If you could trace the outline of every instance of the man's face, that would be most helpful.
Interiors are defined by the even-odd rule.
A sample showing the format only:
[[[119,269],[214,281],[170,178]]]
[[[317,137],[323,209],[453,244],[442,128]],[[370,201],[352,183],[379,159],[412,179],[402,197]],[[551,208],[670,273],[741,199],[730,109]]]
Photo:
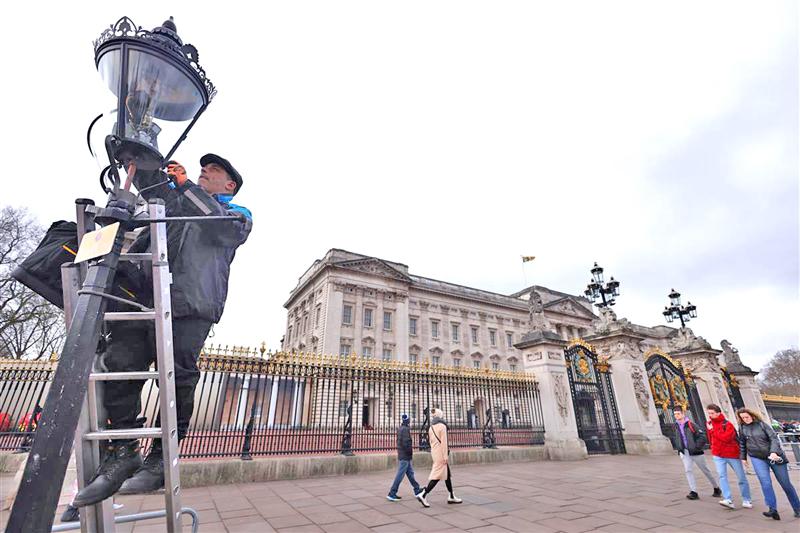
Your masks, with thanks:
[[[232,180],[226,171],[219,165],[215,163],[211,163],[202,167],[198,181],[198,185],[205,191],[210,194],[233,194],[237,184]]]
[[[719,417],[721,413],[711,409],[708,409],[707,412],[708,417],[711,419],[715,419]]]
[[[672,412],[676,421],[680,421],[684,418],[684,414],[682,411],[676,410]]]

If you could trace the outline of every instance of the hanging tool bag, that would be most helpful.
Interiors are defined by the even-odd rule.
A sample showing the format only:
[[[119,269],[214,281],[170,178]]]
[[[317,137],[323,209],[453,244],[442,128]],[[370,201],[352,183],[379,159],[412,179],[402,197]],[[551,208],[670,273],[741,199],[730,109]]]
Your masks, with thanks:
[[[72,263],[78,250],[77,227],[76,222],[58,221],[52,224],[37,247],[12,273],[12,277],[58,307],[63,309],[63,293],[61,275],[61,266],[65,263]],[[152,290],[146,275],[135,263],[120,260],[112,290],[113,295],[148,306],[152,305]],[[110,301],[108,310],[132,310],[131,306]]]

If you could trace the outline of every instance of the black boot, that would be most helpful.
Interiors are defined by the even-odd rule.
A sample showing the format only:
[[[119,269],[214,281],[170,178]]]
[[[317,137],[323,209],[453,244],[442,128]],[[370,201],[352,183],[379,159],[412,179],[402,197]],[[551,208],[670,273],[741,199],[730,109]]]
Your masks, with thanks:
[[[690,493],[685,497],[690,500],[696,500],[700,497],[699,496],[696,491],[690,491]]]
[[[713,492],[712,497],[722,497],[721,488],[717,487],[715,487]]]
[[[123,484],[142,464],[138,441],[114,444],[109,449],[97,473],[91,483],[78,492],[72,504],[76,508],[97,503],[115,494]]]
[[[70,504],[69,504],[63,513],[60,519],[61,523],[79,521],[79,509]]]
[[[120,494],[137,494],[151,492],[158,490],[164,487],[164,474],[163,455],[161,449],[154,447],[145,459],[143,464],[130,479],[124,482],[119,491]]]
[[[775,520],[780,520],[780,516],[777,510],[770,508],[769,511],[761,513],[766,517],[771,518]]]

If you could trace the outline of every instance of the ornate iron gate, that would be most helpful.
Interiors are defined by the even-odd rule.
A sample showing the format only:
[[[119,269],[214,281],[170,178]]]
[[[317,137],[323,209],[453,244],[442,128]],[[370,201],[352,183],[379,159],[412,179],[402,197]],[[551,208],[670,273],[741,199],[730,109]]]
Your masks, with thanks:
[[[744,402],[739,389],[739,384],[737,378],[728,372],[727,368],[722,367],[722,372],[726,389],[731,403],[734,410],[745,407]]]
[[[680,406],[694,423],[700,427],[704,427],[706,422],[702,404],[694,382],[689,372],[684,370],[680,362],[674,360],[662,352],[656,351],[650,353],[646,358],[645,364],[651,389],[663,434],[669,438],[673,437],[675,430],[673,410],[676,406]]]
[[[594,349],[588,344],[581,341],[573,341],[565,350],[571,394],[575,411],[579,436],[585,443],[589,454],[620,454],[626,452],[608,364],[604,359],[599,361]]]

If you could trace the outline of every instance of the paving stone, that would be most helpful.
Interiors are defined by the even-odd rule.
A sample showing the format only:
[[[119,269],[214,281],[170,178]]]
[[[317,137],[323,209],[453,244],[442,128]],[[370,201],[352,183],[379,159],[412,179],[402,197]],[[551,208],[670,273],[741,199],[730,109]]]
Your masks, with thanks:
[[[464,513],[456,512],[451,512],[447,513],[440,513],[436,515],[437,519],[447,523],[460,529],[470,529],[490,525],[488,522],[474,517]]]
[[[327,524],[337,522],[344,522],[352,520],[349,516],[342,512],[336,510],[322,511],[310,511],[304,511],[304,515],[315,524]]]
[[[367,510],[348,513],[346,515],[368,527],[373,527],[393,523],[397,521],[396,519],[382,512],[371,509]]]
[[[292,527],[311,524],[312,522],[306,516],[298,514],[294,514],[292,515],[275,517],[267,519],[270,525],[277,530]]]

